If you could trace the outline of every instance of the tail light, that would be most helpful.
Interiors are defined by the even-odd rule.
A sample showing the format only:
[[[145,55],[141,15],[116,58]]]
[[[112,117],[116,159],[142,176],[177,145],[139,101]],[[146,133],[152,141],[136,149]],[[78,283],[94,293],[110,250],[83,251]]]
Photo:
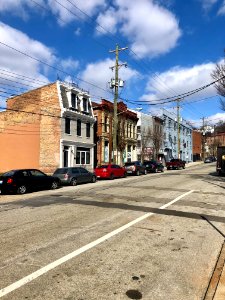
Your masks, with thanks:
[[[7,180],[7,184],[12,184],[13,183],[13,179],[12,178],[8,178]]]

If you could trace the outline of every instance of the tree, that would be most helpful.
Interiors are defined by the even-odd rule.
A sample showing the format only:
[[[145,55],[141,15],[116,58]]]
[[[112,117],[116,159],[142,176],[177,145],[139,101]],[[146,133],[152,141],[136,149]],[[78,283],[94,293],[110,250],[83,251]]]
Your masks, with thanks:
[[[152,156],[151,147],[150,148],[151,144],[152,132],[150,127],[144,128],[143,129],[141,135],[141,159],[142,163],[146,158],[146,160],[150,160],[151,156]]]
[[[216,66],[211,75],[214,80],[219,80],[217,79],[223,78],[215,84],[216,89],[219,95],[222,95],[220,96],[225,97],[225,63],[220,63],[222,64],[216,64]],[[225,100],[221,98],[220,100],[221,108],[221,109],[225,111]]]

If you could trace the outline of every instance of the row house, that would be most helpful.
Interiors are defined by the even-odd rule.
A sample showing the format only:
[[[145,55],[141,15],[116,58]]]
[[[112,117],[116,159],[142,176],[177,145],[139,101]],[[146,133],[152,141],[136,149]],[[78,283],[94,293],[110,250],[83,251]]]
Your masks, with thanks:
[[[211,155],[216,156],[217,151],[217,147],[220,146],[225,146],[225,132],[218,132],[214,131],[212,132],[207,132],[204,138],[205,150],[206,155]]]
[[[192,143],[193,161],[198,161],[202,159],[202,144],[203,142],[202,135],[201,131],[197,130],[193,130],[192,133]]]
[[[95,142],[96,146],[94,166],[105,164],[113,161],[113,131],[114,107],[113,103],[107,100],[102,99],[100,103],[92,103],[94,115],[96,119],[96,127],[95,134],[96,132]],[[136,149],[137,139],[137,124],[138,118],[136,113],[128,109],[126,105],[122,102],[118,102],[117,107],[118,126],[117,127],[117,151],[116,155],[118,164],[122,165],[126,162],[137,160],[137,153]]]
[[[174,114],[163,109],[162,116],[162,117],[164,121],[164,151],[165,157],[167,161],[171,159],[172,158],[179,158],[188,162],[192,161],[193,157],[192,150],[192,128],[185,120],[181,119],[179,123],[180,135],[180,153],[178,153],[178,127],[177,116]]]
[[[153,158],[158,159],[162,157],[163,157],[163,151],[162,147],[163,139],[163,121],[161,118],[140,112],[137,112],[138,119],[137,128],[137,157],[139,161],[141,161],[148,160]]]
[[[95,120],[93,114],[91,102],[89,93],[81,89],[76,85],[58,81],[54,83],[49,84],[8,99],[6,111],[0,112],[0,145],[1,149],[0,164],[0,173],[10,169],[21,168],[37,168],[51,174],[57,167],[78,166],[84,166],[88,169],[93,170],[94,148],[94,126]]]

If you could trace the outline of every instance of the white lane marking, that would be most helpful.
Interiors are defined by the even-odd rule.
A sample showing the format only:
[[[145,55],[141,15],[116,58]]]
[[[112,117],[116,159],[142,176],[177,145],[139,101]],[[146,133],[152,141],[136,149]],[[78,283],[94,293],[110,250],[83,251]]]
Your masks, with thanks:
[[[62,264],[73,258],[86,251],[94,247],[112,237],[132,226],[137,223],[149,217],[150,216],[156,214],[154,213],[148,213],[134,220],[115,230],[90,243],[78,249],[59,259],[45,266],[14,283],[0,290],[0,298],[17,289],[37,278],[42,275]],[[167,207],[176,202],[182,198],[192,193],[195,190],[191,190],[191,191],[185,193],[179,196],[170,202],[160,207],[159,209],[163,209]]]

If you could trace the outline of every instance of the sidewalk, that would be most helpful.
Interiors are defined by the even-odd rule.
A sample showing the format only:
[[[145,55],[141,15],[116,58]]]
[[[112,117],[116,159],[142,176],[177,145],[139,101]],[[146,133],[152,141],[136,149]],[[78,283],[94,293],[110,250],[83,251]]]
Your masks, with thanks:
[[[188,167],[197,166],[204,163],[203,161],[198,161],[196,162],[192,162],[186,163],[185,167],[188,168]]]

